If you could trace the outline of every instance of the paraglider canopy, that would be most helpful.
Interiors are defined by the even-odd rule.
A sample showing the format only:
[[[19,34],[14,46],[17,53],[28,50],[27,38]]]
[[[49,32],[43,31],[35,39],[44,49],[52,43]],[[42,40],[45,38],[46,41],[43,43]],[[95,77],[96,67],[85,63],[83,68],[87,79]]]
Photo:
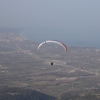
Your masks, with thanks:
[[[47,43],[56,43],[62,46],[65,50],[66,52],[67,50],[67,48],[65,44],[61,42],[53,40],[48,40],[39,44],[38,49],[44,44]]]

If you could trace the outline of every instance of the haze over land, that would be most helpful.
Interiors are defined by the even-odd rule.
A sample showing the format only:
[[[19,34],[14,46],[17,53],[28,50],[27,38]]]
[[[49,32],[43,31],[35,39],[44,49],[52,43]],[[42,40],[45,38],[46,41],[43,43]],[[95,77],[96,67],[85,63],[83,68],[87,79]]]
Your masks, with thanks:
[[[8,29],[7,33],[6,31],[7,29],[6,28],[5,31],[0,32],[0,89],[0,99],[3,100],[12,100],[11,98],[15,98],[14,100],[18,100],[17,98],[22,98],[27,100],[36,98],[39,100],[48,98],[48,100],[56,100],[54,99],[61,100],[73,99],[75,100],[79,99],[80,100],[88,100],[92,99],[99,100],[100,98],[100,50],[99,48],[89,47],[82,47],[68,46],[68,52],[65,52],[63,48],[61,46],[53,44],[46,44],[42,46],[40,50],[37,50],[39,43],[34,42],[27,39],[20,35],[21,29]],[[52,67],[50,64],[51,60],[54,64]]]
[[[52,0],[48,1],[44,0],[28,0],[30,1],[24,0],[0,0],[0,100],[29,100],[33,99],[38,100],[93,100],[100,100],[100,0],[72,0],[74,1],[68,0]],[[67,45],[69,51],[65,52],[61,46],[54,44],[44,44],[38,51],[37,48],[39,43],[49,39],[52,40],[57,40],[62,42]],[[49,62],[53,62],[54,64],[52,67]]]
[[[10,1],[1,0],[0,3],[0,26],[7,27],[21,28],[24,29],[24,36],[25,36],[30,39],[37,42],[37,41],[42,42],[42,41],[50,39],[59,40],[65,43],[66,43],[66,45],[85,46],[91,46],[100,47],[99,42],[100,44],[100,38],[99,40],[100,34],[100,8],[99,3],[100,5],[100,0],[72,0],[74,1],[66,0],[62,0],[64,1],[58,0],[49,0],[51,1],[41,0],[43,1],[37,0],[34,1],[30,0],[31,1],[23,0],[8,0]]]

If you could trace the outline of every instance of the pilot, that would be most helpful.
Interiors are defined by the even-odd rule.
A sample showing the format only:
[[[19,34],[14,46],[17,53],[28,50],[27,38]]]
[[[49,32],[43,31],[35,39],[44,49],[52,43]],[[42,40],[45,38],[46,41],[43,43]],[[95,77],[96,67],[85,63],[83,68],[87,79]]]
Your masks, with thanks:
[[[53,62],[51,62],[51,67],[53,64]]]

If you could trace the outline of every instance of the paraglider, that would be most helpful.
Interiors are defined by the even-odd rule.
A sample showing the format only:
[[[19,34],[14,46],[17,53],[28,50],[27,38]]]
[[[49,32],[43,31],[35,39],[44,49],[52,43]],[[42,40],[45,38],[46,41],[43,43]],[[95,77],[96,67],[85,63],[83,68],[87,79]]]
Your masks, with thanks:
[[[48,40],[39,44],[38,49],[44,44],[47,43],[51,43],[49,42],[53,43],[56,43],[62,46],[65,50],[66,52],[67,50],[67,48],[65,44],[61,42],[53,40]]]
[[[67,52],[67,48],[65,44],[61,42],[54,40],[49,40],[45,41],[39,44],[38,49],[39,50],[42,45],[46,43],[54,43],[58,44],[64,48],[65,52]],[[50,63],[52,67],[54,63],[52,62],[50,62]]]

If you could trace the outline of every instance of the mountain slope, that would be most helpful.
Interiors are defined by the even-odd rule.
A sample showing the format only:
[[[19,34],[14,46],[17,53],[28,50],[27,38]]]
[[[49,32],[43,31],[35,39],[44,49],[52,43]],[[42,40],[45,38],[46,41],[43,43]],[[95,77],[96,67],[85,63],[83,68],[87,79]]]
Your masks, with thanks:
[[[56,100],[56,98],[52,96],[50,96],[40,92],[28,89],[19,88],[11,87],[3,87],[1,88],[0,89],[0,100]]]

